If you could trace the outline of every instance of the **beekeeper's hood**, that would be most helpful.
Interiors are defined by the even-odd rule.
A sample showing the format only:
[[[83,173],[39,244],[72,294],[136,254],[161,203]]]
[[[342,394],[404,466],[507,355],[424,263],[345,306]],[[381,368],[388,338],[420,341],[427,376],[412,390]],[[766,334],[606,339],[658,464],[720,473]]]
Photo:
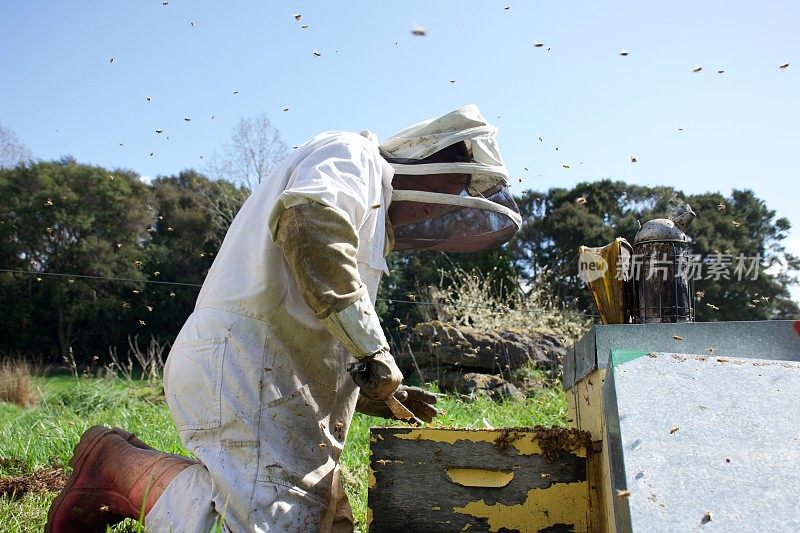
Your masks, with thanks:
[[[508,174],[496,141],[496,128],[488,124],[475,105],[467,105],[436,119],[424,121],[404,129],[380,144],[381,152],[395,170],[394,190],[392,196],[392,203],[408,202],[417,204],[419,211],[427,213],[427,218],[394,225],[395,250],[426,249],[453,252],[468,252],[481,250],[507,242],[521,226],[521,215],[508,189]],[[458,186],[434,187],[442,192],[431,192],[427,190],[408,190],[395,184],[400,181],[397,176],[431,176],[430,183],[440,183],[451,175],[453,179],[451,184],[464,183],[459,193]],[[439,161],[435,154],[458,143],[463,143],[467,156],[464,161]]]

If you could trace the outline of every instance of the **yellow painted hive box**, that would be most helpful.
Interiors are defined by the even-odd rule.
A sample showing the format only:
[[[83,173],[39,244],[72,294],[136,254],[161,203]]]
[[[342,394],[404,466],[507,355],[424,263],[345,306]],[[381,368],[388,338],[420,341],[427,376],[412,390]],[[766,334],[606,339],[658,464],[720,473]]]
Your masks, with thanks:
[[[592,449],[588,432],[572,429],[538,428],[481,430],[424,428],[371,428],[368,508],[371,533],[410,531],[579,532],[596,530],[591,527],[589,476],[586,451]]]

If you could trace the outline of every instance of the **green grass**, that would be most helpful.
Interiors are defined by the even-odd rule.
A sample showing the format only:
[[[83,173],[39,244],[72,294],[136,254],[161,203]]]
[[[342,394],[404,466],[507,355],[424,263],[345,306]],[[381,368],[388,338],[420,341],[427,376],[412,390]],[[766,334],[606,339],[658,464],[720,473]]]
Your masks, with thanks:
[[[135,433],[147,443],[163,451],[186,454],[165,404],[154,399],[153,391],[143,384],[83,378],[77,381],[72,377],[60,376],[47,378],[37,378],[35,384],[44,396],[36,407],[26,409],[0,402],[0,476],[16,476],[42,468],[64,467],[71,455],[73,447],[85,429],[96,424],[120,427]],[[517,427],[566,425],[566,400],[559,387],[543,389],[528,399],[498,403],[485,398],[468,401],[447,394],[438,401],[441,414],[430,427]],[[405,425],[404,424],[357,414],[352,423],[342,458],[345,484],[357,523],[356,531],[365,531],[369,426]],[[48,507],[55,494],[30,494],[15,501],[8,497],[0,499],[0,529],[4,532],[30,532],[43,530]],[[116,531],[137,531],[136,525],[128,521]]]

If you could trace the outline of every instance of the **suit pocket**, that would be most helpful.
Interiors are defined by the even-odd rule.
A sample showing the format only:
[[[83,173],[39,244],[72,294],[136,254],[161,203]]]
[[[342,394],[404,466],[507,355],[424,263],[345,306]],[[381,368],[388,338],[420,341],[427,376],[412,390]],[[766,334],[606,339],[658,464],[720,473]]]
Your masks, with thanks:
[[[261,419],[258,481],[268,482],[299,489],[327,504],[330,492],[331,478],[335,464],[327,448],[328,444],[320,428],[319,413],[317,404],[306,385],[292,393],[262,406]]]
[[[226,344],[226,338],[218,338],[187,341],[176,344],[169,353],[168,367],[165,373],[165,395],[178,430],[200,430],[218,428],[221,424],[221,393],[222,373]]]

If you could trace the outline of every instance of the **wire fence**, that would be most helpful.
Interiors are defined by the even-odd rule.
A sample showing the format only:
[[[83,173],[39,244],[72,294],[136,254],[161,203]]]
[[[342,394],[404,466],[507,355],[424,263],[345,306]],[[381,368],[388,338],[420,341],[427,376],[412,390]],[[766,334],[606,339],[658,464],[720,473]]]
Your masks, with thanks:
[[[152,284],[178,286],[193,287],[200,288],[202,284],[182,282],[138,279],[74,274],[50,272],[42,272],[13,269],[8,269],[0,268],[0,272],[23,274],[33,276],[47,276],[60,277],[70,279],[86,279],[102,281],[107,281],[130,282]],[[414,300],[406,300],[379,298],[376,300],[392,303],[402,303],[420,305],[437,305],[433,302],[426,302]]]

